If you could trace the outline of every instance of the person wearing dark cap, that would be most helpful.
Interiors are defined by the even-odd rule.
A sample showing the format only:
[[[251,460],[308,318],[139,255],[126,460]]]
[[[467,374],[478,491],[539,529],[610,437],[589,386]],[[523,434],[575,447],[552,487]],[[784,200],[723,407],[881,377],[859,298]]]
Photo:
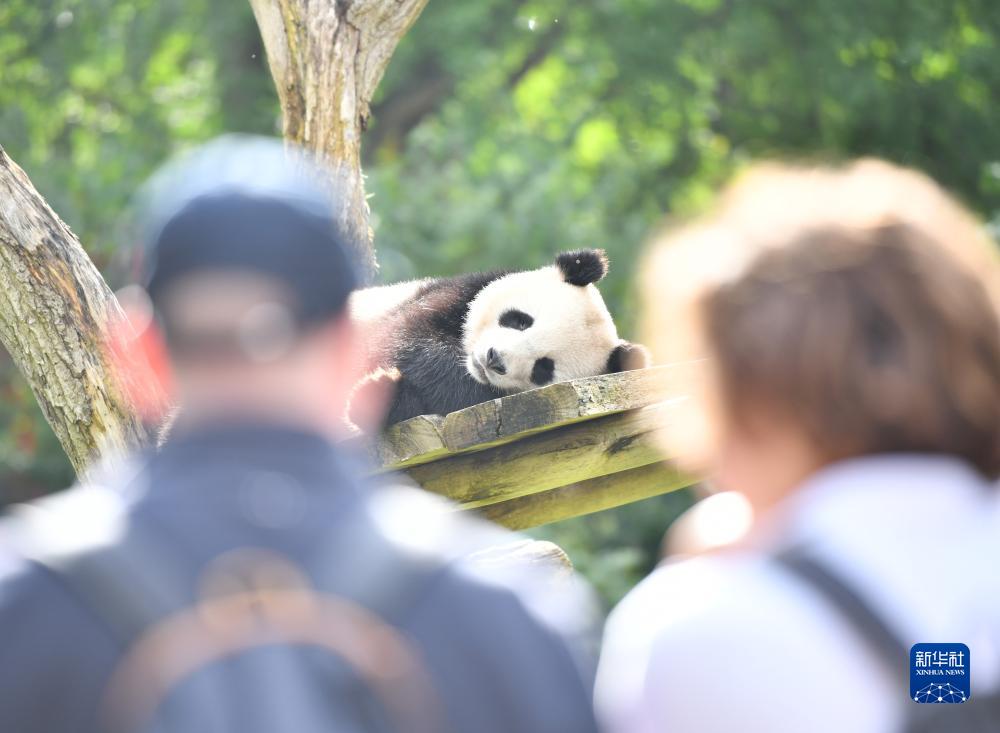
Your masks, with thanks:
[[[342,414],[357,373],[358,337],[345,314],[348,296],[358,281],[325,192],[306,158],[271,141],[229,138],[210,144],[153,179],[146,202],[144,280],[150,316],[131,343],[180,412],[163,444],[89,476],[84,484],[0,520],[0,731],[95,731],[456,731],[595,731],[590,704],[591,669],[577,641],[588,632],[584,593],[565,579],[554,604],[549,579],[533,578],[507,567],[503,578],[469,556],[512,540],[509,534],[461,516],[423,492],[365,481],[360,459],[335,442],[345,434]],[[376,423],[378,404],[367,407]]]

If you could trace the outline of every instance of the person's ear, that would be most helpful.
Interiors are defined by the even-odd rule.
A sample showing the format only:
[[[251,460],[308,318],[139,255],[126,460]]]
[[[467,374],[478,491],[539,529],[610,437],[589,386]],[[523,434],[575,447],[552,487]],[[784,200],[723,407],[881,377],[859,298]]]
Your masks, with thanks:
[[[649,351],[645,346],[624,341],[614,348],[609,356],[606,368],[606,373],[615,373],[645,368],[651,365],[652,359]]]
[[[585,286],[599,281],[606,275],[608,268],[608,261],[605,251],[598,249],[587,249],[560,253],[556,259],[556,264],[562,275],[565,282],[578,286]]]
[[[132,404],[142,421],[147,424],[160,424],[169,410],[175,394],[174,377],[164,337],[153,316],[152,307],[144,291],[135,285],[120,290],[117,296],[123,312],[120,316],[112,318],[107,327],[106,340],[106,351],[119,387]]]
[[[333,386],[337,401],[346,401],[347,396],[357,382],[364,374],[364,364],[367,347],[365,336],[353,323],[346,314],[321,327],[325,354],[326,369],[328,373],[328,383]]]

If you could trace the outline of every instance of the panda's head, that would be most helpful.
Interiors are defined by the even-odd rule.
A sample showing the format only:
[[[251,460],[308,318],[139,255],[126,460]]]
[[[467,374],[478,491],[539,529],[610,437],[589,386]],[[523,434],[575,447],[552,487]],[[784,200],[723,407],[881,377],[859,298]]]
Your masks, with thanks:
[[[582,250],[559,254],[554,265],[530,271],[512,273],[495,280],[480,291],[470,304],[465,323],[464,336],[467,370],[478,382],[509,391],[521,391],[555,382],[645,366],[648,360],[645,349],[621,340],[602,297],[594,284],[606,274],[608,263],[602,250]]]

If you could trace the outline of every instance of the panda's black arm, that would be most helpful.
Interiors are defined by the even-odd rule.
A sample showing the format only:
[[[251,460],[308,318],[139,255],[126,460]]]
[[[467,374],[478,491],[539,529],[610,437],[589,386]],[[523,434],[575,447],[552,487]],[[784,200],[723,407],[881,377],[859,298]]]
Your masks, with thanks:
[[[395,383],[395,390],[384,422],[385,426],[400,422],[430,412],[424,405],[420,392],[411,381],[403,374]]]
[[[458,343],[451,344],[427,339],[414,344],[397,355],[397,368],[400,374],[396,397],[390,410],[388,425],[421,414],[445,414],[501,396],[501,391],[475,381],[469,374],[465,365],[465,355]]]

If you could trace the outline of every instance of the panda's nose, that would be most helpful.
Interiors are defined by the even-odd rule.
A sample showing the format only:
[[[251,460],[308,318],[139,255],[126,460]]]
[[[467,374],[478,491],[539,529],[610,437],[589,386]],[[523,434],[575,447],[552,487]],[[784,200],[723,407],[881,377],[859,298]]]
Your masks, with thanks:
[[[507,370],[501,357],[494,348],[489,348],[486,355],[486,367],[500,375],[504,375]]]

